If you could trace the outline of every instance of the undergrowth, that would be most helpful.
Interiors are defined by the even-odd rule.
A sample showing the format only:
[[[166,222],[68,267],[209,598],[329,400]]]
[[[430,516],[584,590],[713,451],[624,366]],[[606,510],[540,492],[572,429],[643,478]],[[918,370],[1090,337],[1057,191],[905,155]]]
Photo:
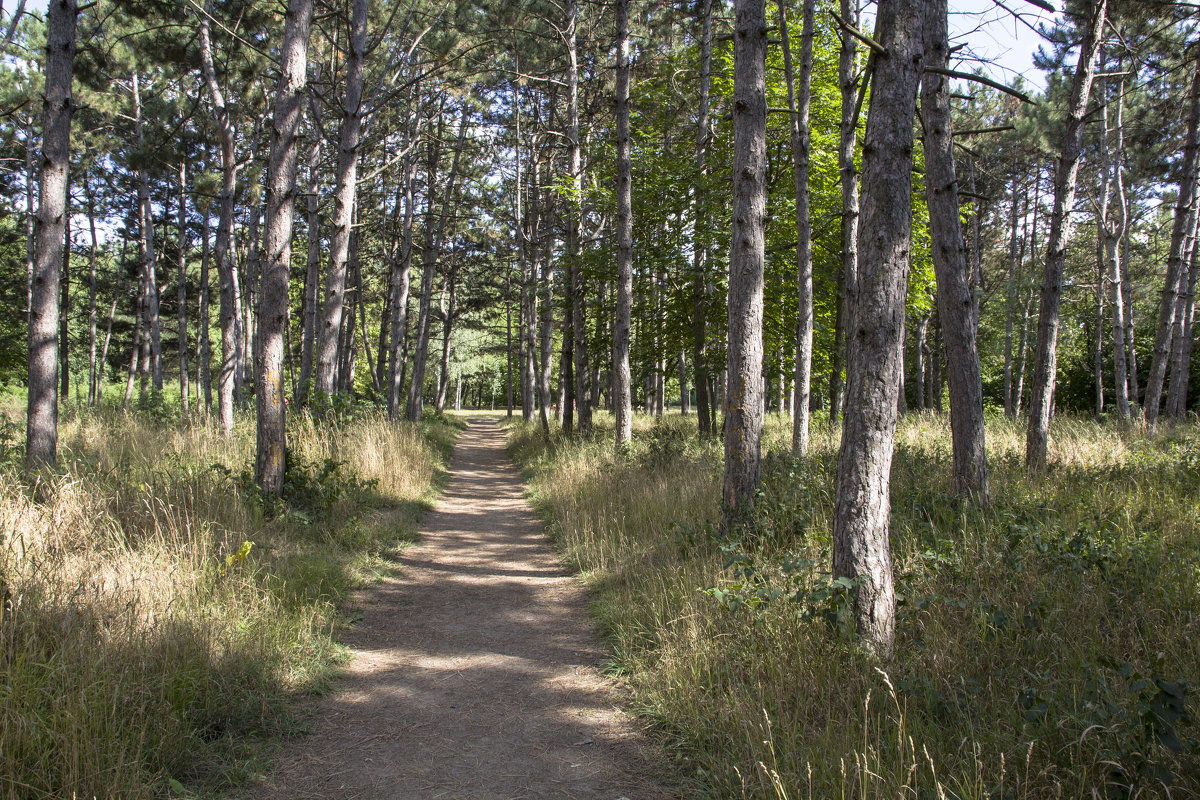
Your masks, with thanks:
[[[72,409],[61,422],[59,468],[30,479],[21,470],[23,439],[17,408],[6,408],[0,439],[0,798],[224,796],[263,768],[263,755],[279,737],[301,726],[296,698],[325,689],[342,655],[334,637],[348,593],[385,573],[388,551],[413,535],[416,518],[430,501],[459,428],[442,417],[414,426],[392,423],[376,412],[345,413],[333,424],[294,414],[289,421],[289,461],[284,500],[265,503],[249,479],[253,444],[252,420],[242,419],[230,440],[205,423],[181,424],[154,414]]]
[[[1135,798],[1200,796],[1200,738],[1194,725],[1200,665],[1200,432],[1189,426],[1154,437],[1065,418],[1054,424],[1051,471],[1033,478],[1023,469],[1023,427],[998,415],[987,419],[992,505],[985,511],[952,498],[950,435],[946,418],[915,414],[900,423],[892,479],[891,539],[900,600],[895,657],[875,662],[857,647],[847,608],[854,584],[829,576],[837,442],[824,420],[815,421],[813,454],[804,460],[790,456],[788,420],[771,419],[766,433],[763,487],[752,528],[733,540],[719,534],[721,443],[697,440],[689,418],[639,419],[632,449],[615,453],[608,428],[584,444],[517,424],[510,432],[510,448],[531,479],[531,491],[563,553],[595,589],[594,609],[614,649],[611,670],[626,679],[635,707],[678,743],[677,753],[701,791],[720,797],[827,798]]]

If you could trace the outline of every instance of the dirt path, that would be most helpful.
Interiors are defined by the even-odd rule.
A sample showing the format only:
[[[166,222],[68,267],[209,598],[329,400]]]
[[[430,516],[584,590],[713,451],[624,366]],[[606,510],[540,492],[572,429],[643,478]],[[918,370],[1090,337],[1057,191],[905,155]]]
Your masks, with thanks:
[[[607,800],[675,797],[650,777],[655,770],[648,748],[632,721],[615,710],[612,690],[595,668],[604,656],[586,612],[586,593],[561,565],[523,497],[521,478],[504,451],[504,432],[491,421],[476,421],[460,436],[451,465],[451,479],[440,505],[424,520],[422,542],[403,553],[401,575],[386,581],[363,603],[363,620],[347,633],[354,658],[338,691],[323,702],[312,734],[286,750],[257,794],[262,798],[364,798],[591,798]]]

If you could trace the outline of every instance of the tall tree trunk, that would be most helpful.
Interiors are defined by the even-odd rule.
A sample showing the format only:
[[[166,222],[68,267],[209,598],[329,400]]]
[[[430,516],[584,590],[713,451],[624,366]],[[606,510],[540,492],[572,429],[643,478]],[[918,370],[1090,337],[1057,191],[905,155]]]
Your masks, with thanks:
[[[367,33],[368,0],[352,0],[349,51],[346,72],[346,90],[343,105],[335,194],[335,216],[326,273],[325,300],[317,342],[316,369],[316,391],[319,397],[329,398],[335,391],[339,336],[342,332],[346,285],[346,277],[357,184],[357,169],[362,123],[363,65]]]
[[[209,296],[210,224],[209,209],[205,207],[202,217],[202,245],[200,291],[198,315],[199,338],[198,349],[198,382],[203,391],[203,407],[206,415],[211,414],[212,403],[210,323]],[[199,396],[196,405],[201,405]]]
[[[549,417],[554,403],[552,393],[553,339],[554,305],[552,244],[547,236],[546,252],[541,262],[540,274],[543,291],[539,329],[539,362],[540,370],[538,387],[539,389],[540,419],[544,435],[549,435]],[[535,232],[535,248],[541,244]],[[537,165],[535,164],[535,180],[537,173]]]
[[[266,215],[264,235],[265,267],[262,274],[259,313],[259,356],[256,362],[255,387],[257,417],[256,482],[265,495],[279,495],[283,489],[286,459],[285,414],[285,393],[283,373],[284,339],[288,316],[292,232],[295,201],[296,166],[302,97],[306,81],[306,64],[314,0],[289,0],[286,14],[280,73],[276,88],[268,169],[266,179]]]
[[[1004,408],[1005,415],[1011,418],[1014,414],[1012,369],[1013,359],[1013,334],[1016,297],[1016,289],[1018,258],[1018,218],[1019,204],[1018,181],[1018,161],[1014,158],[1012,168],[1010,226],[1009,258],[1006,290],[1004,356],[1003,376]]]
[[[567,133],[569,173],[572,189],[571,195],[567,198],[566,237],[570,283],[575,391],[579,424],[578,434],[584,438],[591,435],[591,395],[587,322],[587,286],[580,262],[580,244],[582,220],[582,176],[578,92],[577,26],[578,0],[566,0],[566,23],[564,33],[566,39],[568,64],[567,85],[568,96],[567,111]]]
[[[336,393],[350,396],[353,392],[355,378],[354,374],[357,361],[357,313],[362,301],[361,276],[359,266],[359,239],[352,220],[347,267],[347,277],[344,295],[345,307],[337,351],[334,389]]]
[[[448,301],[443,316],[443,333],[438,388],[435,405],[436,410],[439,415],[445,411],[449,384],[451,379],[450,370],[450,348],[453,326],[457,313],[457,266],[452,266],[449,271],[447,281],[447,289]]]
[[[399,264],[392,274],[393,285],[393,302],[390,325],[390,340],[391,352],[388,389],[388,417],[393,420],[398,419],[405,371],[407,363],[407,344],[408,312],[412,255],[414,211],[413,207],[416,176],[416,159],[412,157],[413,143],[419,134],[420,117],[418,116],[415,130],[411,132],[406,121],[403,159],[404,205]]]
[[[724,403],[725,417],[723,499],[727,527],[747,519],[760,484],[761,433],[763,422],[763,336],[766,194],[766,100],[765,61],[767,41],[764,0],[735,0],[735,58],[733,120],[734,124],[733,223],[729,268],[727,369],[729,382]]]
[[[32,115],[26,118],[24,150],[25,169],[26,231],[26,284],[25,317],[28,324],[32,306],[32,294],[35,254],[35,230],[36,220],[34,195],[38,190],[35,175],[34,157],[35,153],[35,140]]]
[[[914,116],[923,63],[924,0],[897,0],[880,6],[874,37],[888,52],[876,62],[864,148],[859,270],[855,281],[857,289],[850,314],[845,415],[838,465],[833,551],[833,575],[856,581],[854,610],[859,632],[870,649],[883,656],[891,652],[894,636],[894,585],[888,536],[890,505],[889,483],[895,431],[911,226],[911,178]]]
[[[64,401],[69,399],[70,377],[69,362],[70,324],[70,259],[72,246],[70,196],[68,187],[64,224],[64,238],[60,285],[59,344],[58,361],[59,395]]]
[[[1166,400],[1165,412],[1170,420],[1181,421],[1186,413],[1188,383],[1190,368],[1190,340],[1197,267],[1197,263],[1200,258],[1200,212],[1194,215],[1196,221],[1191,239],[1192,243],[1180,281],[1181,289],[1177,297],[1176,317],[1173,329],[1170,362],[1170,380]]]
[[[977,307],[960,221],[951,114],[949,77],[931,71],[923,75],[921,101],[925,137],[924,146],[931,248],[936,275],[938,308],[946,345],[949,376],[955,490],[987,505],[988,488],[981,374],[976,339]],[[947,0],[927,0],[925,12],[925,66],[946,70],[949,57]],[[903,324],[903,305],[899,313]]]
[[[511,275],[511,268],[505,268],[505,291],[504,300],[505,304],[506,340],[506,369],[505,378],[506,416],[511,419],[514,409],[513,382],[513,356],[512,309],[511,292],[512,288]],[[442,303],[442,310],[444,315],[445,288],[443,286]],[[441,390],[441,386],[439,381],[439,395]]]
[[[146,312],[149,338],[150,371],[155,392],[162,392],[163,386],[161,347],[161,323],[159,311],[159,296],[157,284],[157,263],[154,233],[154,220],[152,211],[149,182],[147,170],[143,167],[137,170],[140,243],[142,254],[142,266],[145,277]],[[141,150],[145,146],[144,139],[142,107],[140,102],[139,75],[135,70],[132,77],[133,95],[135,106],[135,123],[137,147]]]
[[[1102,139],[1102,158],[1106,181],[1112,179],[1117,205],[1117,218],[1114,224],[1110,222],[1104,232],[1105,257],[1108,263],[1108,279],[1112,287],[1112,331],[1114,374],[1114,387],[1120,419],[1127,423],[1132,415],[1128,387],[1128,368],[1126,354],[1126,326],[1125,317],[1126,301],[1122,279],[1120,244],[1128,224],[1128,203],[1125,194],[1123,174],[1124,128],[1124,104],[1125,82],[1123,77],[1117,81],[1116,114],[1114,126],[1116,157],[1110,159],[1107,121]],[[1106,101],[1103,116],[1107,119],[1107,78],[1105,84]],[[1118,72],[1122,69],[1123,59],[1118,61]]]
[[[215,0],[206,0],[203,13],[199,14],[199,33],[202,70],[211,100],[219,134],[221,150],[222,179],[218,202],[218,224],[214,249],[219,281],[220,305],[219,315],[222,338],[222,358],[218,376],[218,406],[221,426],[224,436],[229,437],[233,430],[238,342],[238,319],[235,299],[237,279],[232,252],[234,197],[239,166],[235,155],[233,122],[217,78],[211,44],[210,23]]]
[[[45,91],[43,103],[42,151],[29,309],[26,464],[31,469],[56,464],[58,403],[56,379],[58,338],[59,271],[61,266],[67,213],[71,118],[74,106],[71,93],[77,10],[76,0],[51,0],[47,10],[46,35]]]
[[[633,266],[632,170],[631,163],[632,151],[630,133],[630,67],[629,0],[617,0],[617,65],[616,88],[617,138],[617,299],[613,341],[613,404],[615,427],[615,442],[618,447],[630,445],[632,439],[632,379],[630,365],[630,339],[633,292],[632,272]]]
[[[1026,449],[1026,466],[1034,470],[1044,470],[1047,465],[1049,430],[1057,368],[1057,345],[1063,277],[1069,233],[1069,214],[1073,206],[1084,131],[1084,120],[1106,13],[1107,0],[1091,0],[1086,7],[1091,12],[1080,48],[1059,158],[1056,169],[1054,206],[1051,217],[1039,308],[1038,333]]]
[[[111,339],[113,324],[117,307],[124,285],[124,272],[123,267],[119,265],[116,271],[116,283],[107,323],[105,335],[98,361],[96,379],[96,392],[95,407],[99,408],[102,402],[104,378],[107,366],[107,356]],[[124,251],[119,264],[123,265],[124,259]]]
[[[84,183],[90,234],[89,261],[89,370],[88,406],[99,407],[99,386],[97,366],[97,283],[96,260],[98,245],[98,239],[95,218],[94,198],[89,176],[85,175]]]
[[[445,224],[455,200],[455,187],[461,154],[464,147],[469,111],[464,105],[450,171],[443,196],[442,207],[435,224],[435,205],[433,201],[433,189],[439,150],[436,140],[430,144],[430,159],[428,171],[430,195],[426,217],[426,238],[423,253],[423,266],[422,289],[418,319],[417,344],[414,356],[413,373],[405,416],[411,422],[420,421],[423,409],[423,393],[430,335],[430,310],[433,282],[436,269],[437,258],[440,253]]]
[[[138,371],[138,363],[139,353],[142,348],[144,340],[144,316],[143,312],[145,297],[144,282],[144,276],[140,276],[135,304],[135,325],[125,392],[123,400],[123,408],[128,411],[132,401],[136,376]]]
[[[1185,240],[1189,232],[1188,222],[1194,210],[1198,159],[1200,155],[1200,46],[1194,46],[1196,63],[1191,80],[1187,134],[1180,171],[1179,188],[1167,266],[1167,272],[1161,300],[1153,356],[1147,382],[1143,413],[1148,429],[1153,432],[1156,424],[1171,347],[1171,336],[1176,317],[1179,294],[1184,290],[1187,265],[1184,255]]]
[[[696,179],[693,197],[693,216],[692,337],[693,359],[696,382],[697,423],[699,436],[715,435],[714,416],[715,412],[707,350],[707,315],[711,289],[707,273],[708,244],[702,231],[705,226],[707,167],[707,150],[709,139],[709,91],[712,49],[712,0],[701,0],[702,20],[699,101],[695,155]]]
[[[925,313],[918,321],[915,343],[915,348],[917,359],[915,372],[917,381],[915,392],[918,411],[924,411],[926,407],[926,380],[928,347],[927,338],[930,315]]]
[[[314,141],[310,150],[307,164],[308,174],[308,189],[306,201],[306,234],[307,244],[303,307],[303,329],[301,347],[301,365],[296,400],[299,405],[307,405],[312,377],[314,351],[320,300],[319,283],[321,242],[320,238],[319,191],[318,176],[322,138],[314,123]]]
[[[1122,238],[1119,244],[1121,251],[1120,267],[1122,294],[1125,309],[1124,313],[1126,356],[1130,403],[1132,416],[1133,407],[1138,405],[1141,399],[1136,346],[1136,334],[1132,285],[1129,268],[1129,243],[1132,226],[1127,214]],[[1120,163],[1124,166],[1124,156],[1120,155]]]
[[[794,86],[791,52],[787,23],[785,0],[777,0],[791,127],[795,201],[797,284],[797,321],[794,381],[794,405],[792,451],[794,455],[806,456],[809,448],[809,412],[811,388],[811,369],[813,338],[813,275],[811,251],[811,228],[808,180],[810,139],[809,134],[809,114],[811,101],[812,51],[815,0],[804,0],[803,9],[799,87]],[[783,387],[781,383],[780,394],[782,399]]]
[[[185,417],[190,414],[188,346],[187,300],[186,281],[186,254],[188,242],[186,208],[186,165],[181,161],[179,168],[178,219],[177,227],[179,236],[177,262],[178,337],[181,402],[182,413]]]
[[[843,363],[849,343],[845,341],[844,332],[851,327],[853,303],[857,280],[859,209],[858,173],[854,158],[857,140],[856,79],[857,48],[855,39],[848,32],[843,32],[841,38],[838,75],[841,97],[841,120],[839,144],[839,170],[842,194],[841,238],[842,248],[839,276],[839,300],[835,323],[835,338],[830,379],[830,427],[835,426],[842,410],[843,390]],[[841,17],[850,25],[858,25],[857,3],[853,0],[840,0]],[[869,77],[864,73],[861,80],[866,81]]]

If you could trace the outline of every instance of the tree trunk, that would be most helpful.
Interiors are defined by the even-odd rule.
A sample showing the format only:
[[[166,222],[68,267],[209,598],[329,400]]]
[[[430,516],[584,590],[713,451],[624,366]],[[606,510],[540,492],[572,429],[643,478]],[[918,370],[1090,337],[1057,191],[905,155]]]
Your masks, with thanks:
[[[213,12],[214,0],[206,0],[204,12],[199,15],[199,32],[202,69],[216,119],[221,145],[222,180],[218,203],[218,224],[214,252],[218,272],[220,299],[220,320],[222,336],[222,357],[218,378],[218,405],[221,427],[226,438],[232,435],[238,343],[237,331],[238,321],[235,299],[236,277],[232,251],[234,194],[239,166],[235,155],[233,123],[216,75],[212,51],[209,21]]]
[[[212,401],[211,384],[211,356],[209,299],[210,283],[209,278],[210,240],[210,225],[209,210],[204,208],[202,223],[202,249],[200,290],[198,317],[199,338],[198,369],[198,381],[203,390],[203,405],[205,414],[211,414]],[[196,400],[199,407],[200,398]]]
[[[88,406],[99,408],[99,386],[97,366],[97,285],[96,258],[98,246],[98,239],[95,220],[94,196],[88,176],[85,175],[84,183],[90,234],[89,261],[89,370]]]
[[[1185,417],[1190,367],[1191,334],[1197,266],[1200,255],[1200,213],[1194,215],[1197,220],[1192,237],[1192,246],[1185,262],[1185,271],[1180,280],[1181,290],[1177,298],[1176,317],[1172,337],[1169,387],[1166,400],[1166,413],[1169,419],[1178,422]]]
[[[72,247],[70,197],[68,186],[64,223],[64,238],[60,285],[59,346],[58,359],[59,395],[64,401],[69,399],[70,377],[69,362],[70,324],[70,260]]]
[[[587,328],[587,288],[580,262],[580,243],[582,219],[582,176],[578,92],[577,30],[578,0],[566,0],[566,23],[564,33],[566,39],[568,64],[567,85],[568,96],[567,111],[567,135],[569,170],[572,192],[567,199],[566,238],[570,282],[575,392],[579,425],[578,435],[583,438],[590,436],[592,427],[591,416],[592,411]]]
[[[632,270],[633,266],[632,168],[631,163],[632,151],[630,133],[630,65],[629,0],[617,0],[617,65],[616,88],[617,138],[617,300],[613,339],[613,375],[615,442],[618,447],[630,445],[632,438],[632,379],[630,365],[630,340],[633,293]]]
[[[842,244],[842,255],[839,273],[839,301],[835,322],[835,339],[830,380],[830,427],[835,426],[842,410],[843,390],[843,365],[849,343],[845,339],[845,331],[850,328],[856,282],[859,215],[858,174],[854,158],[857,139],[856,81],[857,57],[857,42],[849,33],[843,32],[841,37],[838,76],[841,98],[841,117],[839,147],[839,170],[842,194],[841,238]],[[858,24],[857,4],[851,0],[840,0],[841,17],[853,26]],[[861,80],[865,82],[869,77],[864,73]]]
[[[735,57],[733,119],[734,124],[733,225],[729,266],[727,371],[729,384],[724,403],[725,416],[723,497],[726,527],[747,521],[760,483],[760,453],[763,412],[763,336],[766,194],[766,100],[765,61],[767,41],[764,0],[735,0]]]
[[[426,232],[423,260],[422,290],[418,320],[417,345],[414,355],[413,372],[405,418],[412,422],[420,421],[423,409],[423,395],[430,331],[429,319],[433,284],[438,256],[440,252],[445,225],[449,212],[455,201],[455,186],[461,153],[464,147],[469,110],[464,106],[450,172],[443,197],[441,211],[435,222],[435,205],[433,201],[433,189],[439,151],[437,141],[431,143],[428,172],[430,197],[426,217]]]
[[[693,200],[692,346],[696,388],[697,421],[699,436],[715,435],[714,413],[714,399],[710,391],[711,378],[707,352],[707,318],[709,297],[711,290],[707,273],[708,244],[702,231],[704,227],[706,214],[707,152],[709,137],[709,93],[712,47],[712,0],[702,0],[702,21],[699,102],[695,155],[696,179]]]
[[[882,657],[891,653],[894,636],[894,585],[888,536],[890,505],[889,484],[895,432],[911,222],[911,174],[916,93],[922,77],[924,0],[898,0],[880,6],[875,37],[889,53],[876,62],[864,148],[861,226],[859,240],[860,264],[849,320],[846,407],[839,455],[833,549],[833,576],[855,580],[854,610],[859,633],[868,647]]]
[[[1010,227],[1009,258],[1006,291],[1005,316],[1004,360],[1003,373],[1004,411],[1006,416],[1011,418],[1014,414],[1012,370],[1013,358],[1013,336],[1018,258],[1018,217],[1019,205],[1018,182],[1018,161],[1014,158],[1012,169]]]
[[[144,275],[140,279],[135,304],[135,325],[125,392],[123,400],[123,408],[128,412],[133,396],[134,386],[138,370],[138,359],[144,338],[144,317],[143,312],[145,295],[144,288]]]
[[[153,217],[148,174],[143,166],[137,170],[140,243],[142,254],[142,266],[145,277],[146,312],[149,337],[149,367],[155,392],[162,392],[163,386],[161,347],[161,323],[159,311],[159,295],[157,285],[157,264]],[[139,150],[144,148],[143,120],[139,86],[139,75],[135,70],[132,80],[135,115],[136,142]]]
[[[1179,294],[1184,291],[1187,266],[1184,256],[1185,240],[1189,232],[1188,222],[1194,210],[1198,158],[1200,154],[1200,48],[1196,48],[1196,65],[1191,80],[1187,134],[1180,171],[1179,189],[1168,259],[1166,279],[1162,293],[1154,350],[1147,382],[1143,414],[1150,433],[1155,429],[1171,347],[1171,335],[1175,322]]]
[[[276,89],[268,169],[266,180],[266,214],[264,234],[265,268],[262,275],[259,312],[259,356],[256,362],[255,388],[257,415],[256,482],[265,495],[279,495],[283,490],[286,456],[285,416],[285,392],[283,375],[284,337],[288,316],[292,232],[295,202],[296,167],[302,96],[306,81],[306,64],[314,0],[289,0],[281,58],[281,69]]]
[[[797,284],[797,321],[794,384],[794,405],[792,451],[797,456],[807,456],[809,444],[809,412],[811,389],[811,368],[813,337],[813,271],[812,266],[810,204],[808,183],[810,138],[809,133],[809,114],[811,101],[812,51],[815,0],[804,0],[799,87],[794,86],[791,54],[785,3],[779,0],[778,9],[791,128],[795,201]]]
[[[67,211],[71,119],[74,107],[71,93],[77,10],[76,0],[51,0],[47,10],[46,80],[43,104],[42,151],[39,181],[39,204],[35,226],[28,337],[28,375],[26,464],[31,469],[56,464],[58,403],[56,375],[58,352],[59,272],[62,261]]]
[[[539,356],[540,373],[539,380],[540,421],[545,435],[549,436],[549,417],[554,403],[552,393],[552,378],[554,303],[552,245],[548,238],[545,255],[541,262],[540,277],[543,288],[543,297],[541,305]],[[535,248],[541,243],[535,241]],[[535,179],[537,174],[535,164]]]
[[[1084,120],[1106,13],[1106,0],[1092,0],[1088,5],[1092,12],[1080,48],[1059,158],[1056,169],[1054,206],[1051,217],[1039,308],[1038,333],[1026,449],[1026,466],[1033,470],[1043,470],[1047,467],[1049,427],[1056,378],[1057,346],[1063,278],[1069,232],[1069,214],[1073,206],[1084,131]]]
[[[981,376],[976,337],[977,308],[960,220],[948,76],[926,71],[922,80],[922,110],[925,137],[924,145],[930,236],[937,286],[937,302],[946,345],[950,388],[951,422],[955,488],[958,493],[975,498],[985,506],[988,501],[988,488]],[[926,0],[924,45],[926,65],[936,69],[947,69],[949,56],[946,0]]]
[[[306,264],[303,301],[303,330],[302,334],[300,378],[297,386],[296,401],[299,405],[306,405],[309,399],[320,298],[319,284],[321,243],[320,238],[319,192],[318,172],[323,138],[320,131],[319,121],[313,121],[313,141],[307,161],[308,179],[308,189],[306,201],[306,237],[307,241]]]
[[[186,275],[186,253],[188,242],[186,208],[186,165],[181,161],[179,169],[178,218],[177,226],[179,238],[177,260],[178,337],[181,402],[182,413],[186,418],[190,413],[188,343],[188,337]]]
[[[457,312],[457,288],[456,284],[457,274],[457,266],[452,266],[449,271],[447,279],[448,302],[443,317],[443,333],[438,388],[435,405],[437,414],[442,414],[445,409],[449,384],[451,379],[450,372],[450,347],[453,325]]]
[[[412,157],[413,143],[419,134],[420,117],[418,116],[415,129],[411,133],[406,122],[403,160],[404,188],[404,215],[402,225],[399,266],[392,271],[393,289],[393,302],[390,326],[390,338],[391,352],[388,389],[388,417],[393,420],[398,419],[400,403],[407,360],[407,348],[408,308],[411,273],[414,211],[413,207],[416,176],[416,159]]]
[[[1128,387],[1128,368],[1126,354],[1125,298],[1120,259],[1121,253],[1119,246],[1128,224],[1128,203],[1125,195],[1123,175],[1124,117],[1123,113],[1125,86],[1124,78],[1119,78],[1117,83],[1116,114],[1114,129],[1116,158],[1110,159],[1109,155],[1107,121],[1102,139],[1102,158],[1106,181],[1110,180],[1109,171],[1113,182],[1117,205],[1117,224],[1107,224],[1104,234],[1105,257],[1108,263],[1108,279],[1112,287],[1112,331],[1114,374],[1114,387],[1120,419],[1127,423],[1132,416]],[[1106,101],[1103,113],[1107,119],[1107,78],[1105,87]],[[1122,70],[1123,62],[1122,58],[1118,63],[1117,71]]]
[[[363,65],[367,31],[368,0],[352,0],[352,14],[350,24],[350,49],[347,61],[346,90],[343,104],[335,196],[335,217],[326,274],[325,300],[317,343],[316,388],[319,397],[327,398],[335,392],[335,385],[339,337],[342,331],[345,302],[346,276],[357,184],[357,168],[362,122]]]

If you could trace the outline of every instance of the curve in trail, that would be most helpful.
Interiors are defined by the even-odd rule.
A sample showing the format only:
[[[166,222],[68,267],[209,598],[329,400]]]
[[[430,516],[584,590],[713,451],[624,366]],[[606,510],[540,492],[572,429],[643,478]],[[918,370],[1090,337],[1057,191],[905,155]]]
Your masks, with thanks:
[[[521,478],[504,451],[504,432],[493,422],[475,422],[460,436],[451,464],[451,479],[438,508],[424,519],[422,542],[403,552],[401,575],[387,580],[364,601],[362,621],[347,632],[353,659],[337,691],[323,702],[310,735],[286,749],[257,794],[263,799],[334,798],[341,800],[387,798],[580,798],[641,800],[677,796],[652,778],[651,748],[629,718],[616,711],[612,687],[595,670],[604,655],[586,612],[587,593],[563,567],[523,497]]]

